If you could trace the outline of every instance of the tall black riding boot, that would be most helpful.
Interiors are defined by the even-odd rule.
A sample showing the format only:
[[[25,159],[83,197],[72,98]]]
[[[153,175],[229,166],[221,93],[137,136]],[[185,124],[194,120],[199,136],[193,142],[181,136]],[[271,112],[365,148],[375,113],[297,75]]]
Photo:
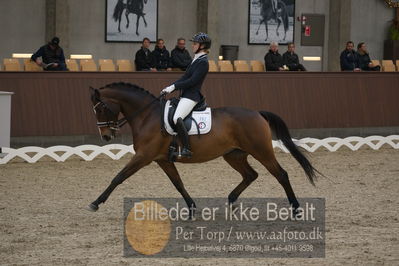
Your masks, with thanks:
[[[189,137],[183,121],[182,118],[178,118],[176,125],[176,129],[179,137],[182,143],[183,147],[181,152],[181,156],[183,157],[190,158],[192,157],[192,153],[190,150]]]

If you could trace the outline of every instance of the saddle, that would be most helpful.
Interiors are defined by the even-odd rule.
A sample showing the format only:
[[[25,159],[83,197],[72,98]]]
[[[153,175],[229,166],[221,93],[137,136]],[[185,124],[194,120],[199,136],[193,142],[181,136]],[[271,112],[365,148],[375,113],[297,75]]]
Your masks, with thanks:
[[[209,133],[211,126],[211,108],[208,108],[204,98],[194,107],[192,111],[183,121],[189,135],[197,135]],[[163,105],[161,107],[163,111],[163,123],[162,127],[171,135],[177,135],[175,125],[173,121],[173,117],[176,111],[177,106],[179,102],[178,98],[174,98],[162,103]]]
[[[169,134],[173,136],[172,140],[169,147],[168,156],[168,160],[172,162],[176,161],[180,154],[181,150],[177,140],[177,136],[176,127],[173,121],[173,117],[176,111],[179,101],[178,99],[174,98],[167,101],[161,99],[161,111],[162,109],[161,129],[165,131]],[[187,130],[188,135],[198,135],[198,137],[202,134],[207,134],[211,129],[212,118],[211,115],[211,108],[207,107],[205,100],[203,99],[194,107],[192,111],[183,121],[185,126]]]

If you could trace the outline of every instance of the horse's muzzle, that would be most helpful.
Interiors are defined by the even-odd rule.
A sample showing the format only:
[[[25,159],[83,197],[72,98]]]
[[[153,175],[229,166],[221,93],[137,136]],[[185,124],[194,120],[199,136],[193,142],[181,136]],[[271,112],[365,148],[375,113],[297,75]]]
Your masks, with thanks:
[[[107,135],[102,135],[104,136],[101,136],[103,140],[107,141],[107,142],[111,140],[111,137]]]
[[[100,135],[102,139],[108,142],[109,141],[115,138],[116,134],[116,131],[112,129],[108,128],[100,129]]]

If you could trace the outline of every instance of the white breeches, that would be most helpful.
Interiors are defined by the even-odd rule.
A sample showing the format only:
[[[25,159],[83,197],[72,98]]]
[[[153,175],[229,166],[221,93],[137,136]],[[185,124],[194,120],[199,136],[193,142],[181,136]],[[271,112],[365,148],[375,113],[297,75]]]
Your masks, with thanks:
[[[176,109],[176,111],[174,115],[173,120],[176,125],[178,118],[182,118],[183,119],[190,113],[197,103],[197,102],[187,98],[181,98]]]

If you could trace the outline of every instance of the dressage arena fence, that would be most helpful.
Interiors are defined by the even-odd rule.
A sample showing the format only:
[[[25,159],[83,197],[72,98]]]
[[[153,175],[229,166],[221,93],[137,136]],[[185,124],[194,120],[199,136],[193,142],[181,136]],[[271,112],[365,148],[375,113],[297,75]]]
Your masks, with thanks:
[[[113,144],[103,146],[91,145],[83,145],[75,147],[63,146],[54,146],[46,148],[31,146],[17,149],[9,148],[2,148],[3,158],[0,157],[0,164],[5,164],[18,157],[29,163],[37,163],[42,157],[47,156],[53,159],[57,162],[63,162],[72,156],[77,156],[86,161],[91,161],[98,156],[103,154],[114,160],[118,160],[128,153],[134,154],[134,150],[133,145]],[[321,148],[323,148],[331,152],[335,152],[342,147],[346,147],[353,151],[358,151],[362,146],[367,146],[374,150],[378,150],[384,145],[390,146],[394,149],[399,149],[399,135],[392,135],[385,137],[382,136],[356,137],[339,138],[331,137],[323,139],[305,138],[299,140],[293,139],[294,143],[308,152],[314,152]],[[273,141],[273,147],[288,153],[288,151],[280,141]]]

